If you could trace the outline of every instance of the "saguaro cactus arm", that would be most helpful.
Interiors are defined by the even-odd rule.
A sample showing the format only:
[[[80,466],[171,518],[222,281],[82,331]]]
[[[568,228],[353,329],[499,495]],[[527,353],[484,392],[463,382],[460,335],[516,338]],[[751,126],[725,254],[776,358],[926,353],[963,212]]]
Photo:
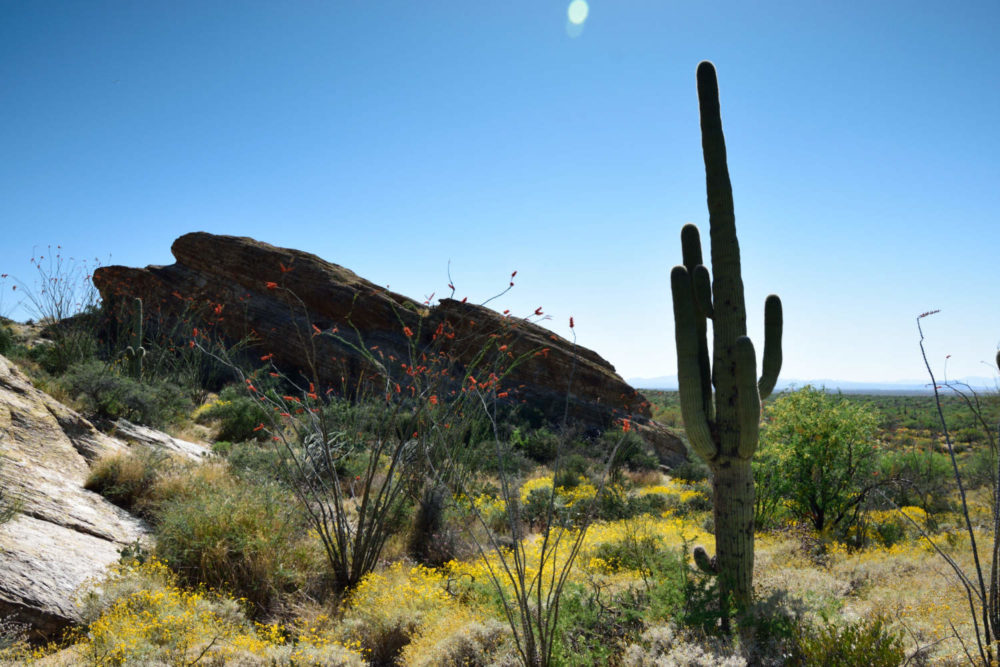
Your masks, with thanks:
[[[759,392],[761,400],[766,399],[772,392],[776,383],[782,363],[781,339],[783,326],[783,320],[781,300],[777,295],[772,294],[765,299],[764,328],[764,350],[762,362],[762,373],[758,383]]]
[[[674,309],[675,335],[678,358],[678,382],[681,388],[681,410],[689,440],[696,453],[707,460],[713,460],[717,454],[717,446],[712,436],[703,398],[702,376],[706,374],[700,361],[700,343],[697,322],[698,315],[695,308],[690,276],[685,266],[675,266],[671,273],[671,283]],[[711,385],[706,388],[710,401]]]
[[[696,225],[688,224],[681,229],[681,239],[683,263],[691,280],[692,296],[696,310],[694,314],[695,332],[698,343],[698,363],[700,372],[702,404],[706,419],[710,422],[713,418],[711,363],[708,349],[707,328],[706,318],[711,318],[713,313],[710,277],[708,269],[703,265],[700,235]]]
[[[744,459],[750,459],[757,448],[761,407],[756,375],[756,357],[753,344],[749,337],[743,336],[737,339],[735,348],[738,407],[738,428],[739,432],[738,457]]]

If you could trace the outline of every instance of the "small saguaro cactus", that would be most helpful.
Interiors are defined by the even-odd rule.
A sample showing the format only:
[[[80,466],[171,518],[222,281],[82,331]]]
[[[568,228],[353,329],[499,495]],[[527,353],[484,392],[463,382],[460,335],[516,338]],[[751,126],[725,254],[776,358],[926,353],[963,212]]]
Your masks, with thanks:
[[[129,375],[137,380],[141,380],[143,371],[143,360],[147,350],[142,346],[143,336],[143,303],[141,298],[135,298],[136,310],[133,314],[133,319],[131,331],[129,333],[129,345],[123,353],[127,363]]]
[[[683,265],[672,268],[671,280],[682,416],[692,449],[707,462],[713,474],[716,556],[710,558],[702,546],[694,550],[695,563],[702,569],[718,575],[723,624],[727,630],[730,600],[742,611],[752,603],[752,579],[754,555],[754,487],[751,460],[758,443],[761,402],[774,388],[781,366],[782,309],[779,297],[770,294],[765,301],[765,339],[761,378],[757,379],[755,346],[746,335],[746,315],[732,195],[720,111],[717,79],[713,64],[704,60],[696,70],[710,222],[712,277],[703,262],[698,228],[688,223],[681,230]],[[712,319],[713,344],[710,358],[707,336],[707,320]]]

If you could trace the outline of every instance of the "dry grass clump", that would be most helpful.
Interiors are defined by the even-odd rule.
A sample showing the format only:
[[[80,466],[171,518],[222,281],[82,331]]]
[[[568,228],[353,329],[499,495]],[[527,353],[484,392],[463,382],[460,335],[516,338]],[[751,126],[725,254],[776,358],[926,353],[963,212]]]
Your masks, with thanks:
[[[149,516],[150,511],[149,494],[155,482],[167,464],[167,457],[163,454],[144,447],[136,447],[129,451],[103,457],[95,462],[85,483],[84,488],[95,492],[122,508],[142,516]]]
[[[254,615],[259,616],[270,610],[281,595],[295,591],[315,592],[323,588],[324,561],[315,536],[308,531],[298,503],[289,490],[275,483],[244,483],[233,477],[220,465],[205,465],[194,470],[172,475],[158,482],[152,494],[158,501],[156,520],[157,553],[188,584],[212,587],[244,598],[252,607]]]

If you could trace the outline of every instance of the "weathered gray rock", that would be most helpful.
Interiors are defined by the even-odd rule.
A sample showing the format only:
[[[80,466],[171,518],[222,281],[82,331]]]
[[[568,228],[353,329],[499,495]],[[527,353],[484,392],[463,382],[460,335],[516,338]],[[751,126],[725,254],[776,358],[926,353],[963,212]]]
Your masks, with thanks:
[[[123,440],[132,445],[137,445],[159,450],[171,455],[188,459],[194,461],[200,461],[210,453],[209,449],[203,445],[174,437],[152,428],[135,424],[123,419],[118,419],[113,425],[113,432],[116,438]]]
[[[0,526],[0,617],[12,614],[17,621],[30,623],[36,636],[49,637],[79,618],[73,599],[87,580],[99,576],[117,559],[123,546],[148,539],[149,533],[143,522],[83,487],[91,463],[103,456],[126,451],[128,446],[124,441],[101,434],[90,422],[35,387],[9,360],[0,356],[0,483],[4,495],[20,503],[22,513],[10,522]],[[191,458],[200,458],[199,446],[139,428],[145,442]]]

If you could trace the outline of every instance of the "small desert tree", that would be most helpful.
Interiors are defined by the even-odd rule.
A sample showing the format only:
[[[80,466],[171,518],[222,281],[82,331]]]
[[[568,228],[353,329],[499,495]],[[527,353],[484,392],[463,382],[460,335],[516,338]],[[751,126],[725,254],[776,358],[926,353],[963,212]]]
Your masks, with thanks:
[[[817,531],[846,529],[856,521],[867,496],[876,485],[876,448],[879,418],[877,411],[871,407],[807,386],[800,390],[780,396],[768,407],[754,470],[759,474],[766,470],[772,483],[766,489],[767,496],[783,499],[796,517],[808,520]],[[767,505],[768,498],[761,497],[757,505]]]

